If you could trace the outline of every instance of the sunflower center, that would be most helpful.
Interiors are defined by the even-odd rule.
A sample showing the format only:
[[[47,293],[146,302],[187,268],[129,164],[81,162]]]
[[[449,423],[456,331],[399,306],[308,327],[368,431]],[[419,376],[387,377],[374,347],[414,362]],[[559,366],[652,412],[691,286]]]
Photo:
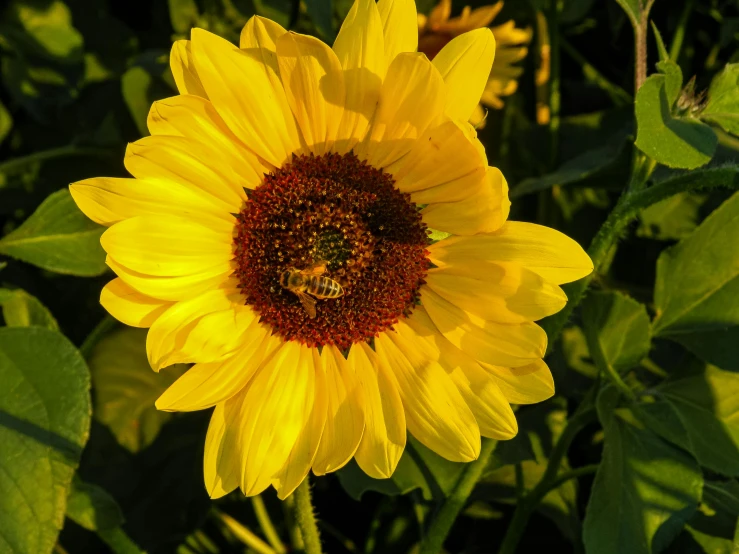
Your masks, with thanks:
[[[426,227],[409,195],[398,192],[391,176],[368,165],[351,153],[297,156],[281,168],[265,176],[264,183],[252,192],[237,218],[237,230],[234,240],[236,274],[247,303],[261,315],[261,319],[287,340],[297,340],[310,346],[337,345],[341,350],[361,341],[367,341],[409,314],[415,305],[428,268]],[[315,313],[311,314],[301,301],[301,294],[315,301]],[[341,285],[342,295],[331,297],[338,288],[325,280]],[[325,266],[325,271],[314,270],[312,279],[308,273],[319,264]]]

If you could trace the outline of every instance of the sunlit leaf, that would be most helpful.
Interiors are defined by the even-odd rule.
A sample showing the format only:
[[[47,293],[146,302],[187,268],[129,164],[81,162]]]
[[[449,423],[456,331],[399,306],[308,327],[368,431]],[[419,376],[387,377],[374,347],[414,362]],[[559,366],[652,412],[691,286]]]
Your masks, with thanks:
[[[650,348],[650,321],[645,306],[621,293],[611,291],[591,293],[583,304],[583,320],[585,334],[591,355],[598,366],[611,368],[619,373],[635,367],[648,353]]]
[[[716,123],[728,132],[739,136],[739,64],[727,64],[721,73],[714,78],[708,92],[708,101],[705,108],[700,115],[702,119]]]
[[[699,218],[699,210],[706,199],[706,195],[685,192],[674,195],[643,210],[640,214],[641,222],[636,232],[638,236],[660,240],[673,240],[683,238],[691,233],[697,227]]]
[[[91,406],[89,394],[90,383],[88,369],[76,348],[58,332],[40,328],[0,328],[0,381],[4,390],[0,397],[0,514],[0,548],[4,552],[38,554],[51,552],[63,523],[69,488],[89,432]]]
[[[22,327],[35,326],[44,327],[53,330],[58,330],[58,324],[56,320],[46,307],[35,297],[20,289],[11,290],[5,289],[0,289],[0,304],[6,325],[12,327]]]
[[[619,392],[612,387],[602,391],[598,400],[598,414],[605,431],[603,457],[594,482],[584,521],[583,538],[587,554],[649,554],[660,551],[678,534],[685,523],[695,511],[701,498],[703,479],[697,463],[682,451],[672,446],[644,427],[629,408],[619,406]]]
[[[153,371],[148,362],[145,349],[146,333],[144,329],[123,328],[108,335],[97,344],[90,357],[89,362],[95,392],[95,417],[110,428],[120,444],[133,452],[139,451],[152,442],[165,422],[172,417],[171,413],[155,410],[154,401],[186,370],[184,365],[173,366],[159,373]]]
[[[655,306],[658,314],[652,326],[655,336],[666,337],[679,342],[702,358],[725,369],[739,370],[739,257],[733,254],[739,241],[739,194],[735,194],[717,209],[688,237],[675,246],[662,253],[657,264],[657,278],[655,292]]]

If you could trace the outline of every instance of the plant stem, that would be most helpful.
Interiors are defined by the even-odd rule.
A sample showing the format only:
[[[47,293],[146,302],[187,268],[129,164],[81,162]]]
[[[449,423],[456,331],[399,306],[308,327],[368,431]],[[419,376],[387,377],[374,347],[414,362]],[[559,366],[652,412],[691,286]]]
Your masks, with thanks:
[[[568,480],[595,471],[597,465],[572,470],[561,475],[557,476],[567,451],[573,439],[594,417],[595,410],[591,408],[573,416],[568,422],[552,451],[544,474],[539,482],[530,493],[518,501],[511,521],[507,529],[506,534],[499,550],[499,554],[513,554],[518,546],[530,517],[540,502],[550,491],[555,489]]]
[[[273,549],[249,529],[227,514],[216,510],[216,515],[224,525],[239,540],[244,544],[259,554],[275,554]]]
[[[425,539],[421,545],[419,554],[439,554],[452,526],[484,471],[495,448],[497,441],[490,439],[483,439],[480,454],[476,461],[468,463],[459,478],[452,491],[430,523]]]
[[[296,506],[295,495],[291,495],[283,501],[282,505],[285,523],[289,533],[291,549],[300,552],[304,551],[304,542],[299,528],[295,518]]]
[[[318,530],[311,498],[310,486],[308,477],[307,476],[295,491],[295,511],[297,523],[302,535],[306,554],[322,554],[322,550],[319,531]]]
[[[286,554],[286,549],[279,536],[271,520],[263,500],[261,496],[251,496],[251,500],[257,520],[264,535],[274,551],[278,554]]]
[[[622,88],[609,80],[586,60],[584,56],[565,39],[561,36],[560,41],[562,49],[574,60],[581,66],[584,76],[607,93],[613,103],[617,106],[623,106],[631,104],[633,100],[632,96]]]
[[[655,0],[646,0],[645,4],[641,9],[639,16],[639,21],[631,21],[634,27],[635,43],[635,94],[646,79],[647,73],[647,41],[649,25],[649,15]],[[642,0],[639,0],[640,5]]]

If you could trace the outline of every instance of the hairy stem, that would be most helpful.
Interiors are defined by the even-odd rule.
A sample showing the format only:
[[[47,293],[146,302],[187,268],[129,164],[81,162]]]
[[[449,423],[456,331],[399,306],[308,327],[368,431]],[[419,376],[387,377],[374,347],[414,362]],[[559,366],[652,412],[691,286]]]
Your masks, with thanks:
[[[453,524],[483,473],[495,448],[497,441],[490,439],[483,439],[480,454],[477,460],[468,464],[459,478],[454,488],[432,520],[425,538],[421,545],[419,554],[437,554],[442,551],[443,544],[446,539]]]
[[[297,523],[302,535],[306,554],[322,554],[322,550],[319,531],[317,525],[311,498],[311,491],[308,477],[307,476],[295,491],[295,510]]]

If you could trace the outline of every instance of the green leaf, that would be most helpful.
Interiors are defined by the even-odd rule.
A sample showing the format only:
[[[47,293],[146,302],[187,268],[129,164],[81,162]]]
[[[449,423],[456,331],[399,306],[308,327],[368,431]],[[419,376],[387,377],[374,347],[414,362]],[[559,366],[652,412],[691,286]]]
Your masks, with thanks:
[[[640,224],[636,232],[637,236],[661,240],[674,240],[684,238],[697,228],[699,219],[699,210],[706,200],[706,195],[682,192],[650,206],[640,213]]]
[[[145,136],[149,135],[147,123],[148,112],[151,106],[151,102],[147,96],[147,92],[152,83],[152,77],[143,67],[137,66],[129,69],[123,76],[121,80],[122,91],[123,97],[140,134]]]
[[[332,0],[305,0],[307,12],[318,30],[322,38],[333,41],[336,35],[333,28],[333,13]]]
[[[8,135],[12,129],[13,121],[12,117],[4,105],[0,101],[0,145]]]
[[[89,361],[95,393],[95,417],[109,427],[120,444],[132,452],[137,452],[153,442],[165,422],[171,418],[172,414],[156,410],[154,402],[187,368],[183,365],[176,365],[157,373],[152,370],[147,359],[145,346],[147,333],[145,329],[123,328],[108,335],[99,341],[92,352]]]
[[[708,92],[708,101],[705,108],[700,115],[701,119],[716,123],[729,133],[739,135],[739,63],[734,64],[727,64],[721,73],[714,78]]]
[[[105,229],[88,219],[76,206],[68,190],[64,189],[50,195],[22,225],[12,232],[0,239],[0,253],[5,254],[53,272],[82,276],[94,276],[102,274],[106,269],[104,252],[100,244],[100,236]]]
[[[61,58],[68,62],[80,60],[82,56],[83,42],[83,36],[72,26],[72,15],[65,3],[59,0],[54,0],[49,2],[26,2],[16,1],[12,3],[12,16],[22,33],[14,33],[14,28],[7,28],[3,31],[9,34],[11,40],[20,38],[26,42],[30,38],[33,42],[25,46],[32,46],[35,54],[39,54],[51,58]]]
[[[64,519],[68,491],[89,433],[91,407],[89,395],[90,382],[87,366],[76,348],[60,333],[41,328],[0,328],[0,379],[3,389],[0,399],[0,487],[3,492],[0,496],[0,544],[3,552],[38,554],[51,552]]]
[[[619,392],[610,386],[600,393],[597,405],[598,413],[605,432],[602,462],[596,475],[584,522],[583,536],[586,552],[594,554],[649,554],[660,551],[673,539],[696,509],[701,497],[703,479],[697,463],[683,452],[669,445],[640,423],[629,408],[619,407]]]
[[[114,529],[122,524],[124,519],[120,508],[115,500],[103,489],[93,484],[85,483],[76,476],[73,480],[67,503],[67,516],[85,529],[93,531]]]
[[[58,324],[53,316],[43,304],[38,299],[31,295],[20,289],[12,290],[4,289],[0,289],[0,301],[6,325],[12,327],[19,327],[38,326],[53,330],[59,330]]]
[[[168,0],[170,19],[175,32],[182,35],[188,33],[192,27],[195,27],[198,22],[199,16],[199,11],[195,0]]]
[[[709,535],[726,539],[733,539],[739,515],[739,483],[735,480],[728,481],[705,481],[702,502],[699,509],[690,521],[690,526],[701,532]]]
[[[655,403],[642,405],[639,409],[659,422],[654,430],[693,454],[700,464],[720,474],[739,477],[739,377],[734,373],[709,366],[704,371],[676,379],[671,379],[654,389]]]
[[[661,254],[658,260],[655,294],[655,305],[657,316],[653,324],[654,336],[666,337],[679,342],[704,360],[729,370],[739,370],[739,257],[730,254],[736,251],[736,246],[739,241],[739,193],[735,193],[717,209],[687,238]]]
[[[676,94],[674,73],[666,75],[662,74],[653,74],[646,80],[637,93],[636,102],[637,132],[636,146],[658,162],[673,168],[694,169],[707,163],[713,156],[717,143],[717,137],[711,128],[697,120],[689,118],[682,119],[674,118],[671,113]]]
[[[642,18],[642,11],[641,0],[615,0],[622,8],[624,10],[634,26],[638,25]]]
[[[597,292],[590,294],[584,302],[582,314],[585,334],[591,355],[598,366],[609,366],[619,373],[635,367],[648,353],[650,348],[650,321],[645,306],[619,292]]]
[[[657,46],[661,62],[669,61],[669,55],[666,48],[661,34],[655,23],[652,20],[651,26],[655,39]]]

